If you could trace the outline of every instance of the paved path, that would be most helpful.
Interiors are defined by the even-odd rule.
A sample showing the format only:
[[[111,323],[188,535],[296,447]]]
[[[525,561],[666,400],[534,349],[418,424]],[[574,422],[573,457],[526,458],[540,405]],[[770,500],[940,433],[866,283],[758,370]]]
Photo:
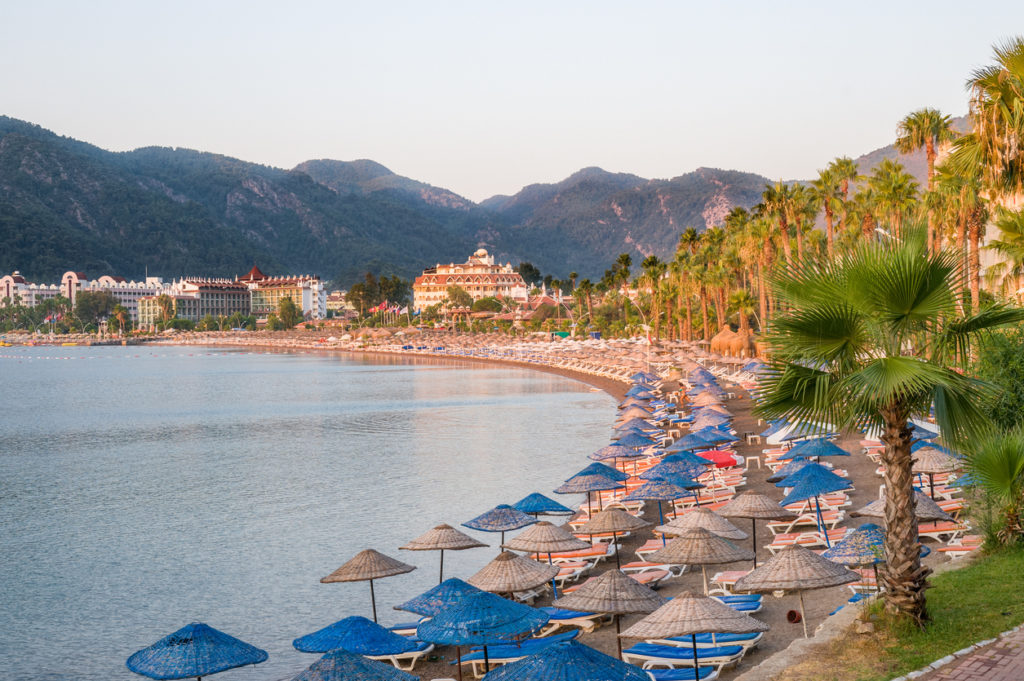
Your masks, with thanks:
[[[921,678],[920,681],[1021,681],[1024,677],[1024,629],[1007,636],[988,646]]]

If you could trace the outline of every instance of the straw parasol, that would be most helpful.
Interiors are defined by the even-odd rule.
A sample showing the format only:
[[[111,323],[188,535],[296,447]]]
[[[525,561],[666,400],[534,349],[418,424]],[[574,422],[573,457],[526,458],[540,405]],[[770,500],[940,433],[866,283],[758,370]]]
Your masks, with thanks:
[[[591,535],[611,532],[613,536],[613,541],[616,549],[615,553],[617,568],[620,564],[617,537],[618,532],[627,532],[649,526],[651,523],[619,509],[615,508],[601,511],[578,529],[578,533]]]
[[[440,550],[440,560],[439,583],[443,582],[444,550],[462,550],[479,547],[483,547],[487,545],[446,524],[441,524],[436,526],[431,530],[403,546],[398,547],[402,550],[420,551],[427,550]]]
[[[151,645],[136,652],[127,659],[126,666],[135,673],[157,679],[178,679],[203,676],[250,664],[254,665],[265,661],[268,657],[267,652],[202,623],[192,623],[159,640]]]
[[[663,606],[635,624],[620,635],[622,638],[663,639],[687,635],[691,636],[695,675],[699,667],[696,640],[697,633],[739,633],[764,632],[769,630],[769,626],[710,597],[696,595],[688,591],[684,591]]]
[[[513,507],[536,518],[539,515],[573,515],[575,512],[571,509],[539,493],[532,493],[514,504]]]
[[[590,548],[591,544],[578,538],[563,527],[556,526],[546,521],[541,521],[526,530],[506,544],[503,548],[534,553],[547,553],[550,566],[553,562],[551,553],[577,550]],[[552,584],[555,597],[558,597],[557,584],[553,577]]]
[[[553,491],[558,494],[587,493],[588,515],[591,515],[592,511],[590,497],[590,492],[595,491],[604,491],[624,488],[624,485],[603,475],[597,474],[587,474],[574,476]]]
[[[704,528],[696,527],[685,531],[658,551],[651,554],[648,559],[652,562],[693,565],[701,565],[705,594],[709,592],[705,565],[723,564],[752,559],[754,552],[741,548]]]
[[[954,518],[944,511],[931,498],[919,491],[915,491],[914,496],[916,501],[915,510],[915,516],[918,521],[940,521],[953,522]],[[858,510],[851,513],[851,516],[871,517],[885,519],[885,498],[877,500]]]
[[[532,589],[555,577],[559,573],[559,568],[522,557],[509,551],[504,551],[466,581],[470,584],[486,592],[510,594]]]
[[[860,580],[860,575],[799,545],[792,545],[782,550],[761,566],[738,580],[734,586],[735,592],[753,592],[798,591],[801,617],[805,638],[808,637],[806,620],[804,613],[803,591],[807,590],[837,586]]]
[[[351,582],[358,581],[369,581],[374,623],[377,618],[373,580],[410,572],[416,568],[371,549],[362,551],[329,575],[321,579],[321,583]]]
[[[419,677],[415,676],[386,663],[370,660],[361,655],[341,649],[336,649],[328,653],[291,679],[291,681],[349,681],[356,679],[363,681],[419,681]]]
[[[756,552],[757,548],[756,537],[756,523],[757,519],[768,520],[793,517],[795,515],[784,508],[768,496],[751,491],[747,491],[739,494],[718,510],[718,514],[726,518],[750,518],[752,523],[752,546],[754,553],[754,567],[757,568]]]
[[[528,515],[506,504],[500,504],[492,509],[462,524],[464,526],[481,531],[501,533],[501,543],[504,544],[504,532],[519,529],[536,522],[536,518]]]
[[[665,525],[657,527],[656,531],[670,535],[679,535],[690,529],[700,527],[708,530],[720,537],[732,540],[739,540],[746,539],[748,535],[719,514],[707,508],[695,508]]]
[[[451,578],[419,595],[393,608],[397,610],[403,610],[427,617],[431,617],[459,602],[467,596],[474,593],[481,593],[481,590],[457,578]]]
[[[924,474],[928,475],[930,487],[930,494],[933,500],[935,498],[934,479],[935,474],[951,473],[960,468],[961,464],[955,457],[932,446],[925,446],[912,453],[913,459],[912,471],[917,474]]]
[[[587,581],[572,593],[554,601],[552,605],[559,608],[582,612],[595,612],[612,614],[616,627],[616,633],[620,632],[619,614],[650,613],[662,606],[665,600],[646,585],[640,584],[615,568]],[[617,640],[620,660],[621,658],[621,641]]]
[[[876,587],[876,592],[880,590],[878,578],[878,564],[886,562],[884,550],[884,532],[881,527],[873,523],[866,523],[854,531],[849,533],[821,555],[833,562],[848,566],[859,566],[870,565],[873,569]]]
[[[497,668],[484,677],[486,681],[650,681],[650,675],[646,671],[600,652],[574,640],[554,642],[535,654]]]

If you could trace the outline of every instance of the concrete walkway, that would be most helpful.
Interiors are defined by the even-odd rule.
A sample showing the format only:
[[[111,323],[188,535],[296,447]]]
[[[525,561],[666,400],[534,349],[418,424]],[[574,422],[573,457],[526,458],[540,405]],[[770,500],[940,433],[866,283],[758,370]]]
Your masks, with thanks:
[[[1008,635],[988,646],[928,674],[918,677],[918,681],[1021,681],[1024,677],[1024,629]]]

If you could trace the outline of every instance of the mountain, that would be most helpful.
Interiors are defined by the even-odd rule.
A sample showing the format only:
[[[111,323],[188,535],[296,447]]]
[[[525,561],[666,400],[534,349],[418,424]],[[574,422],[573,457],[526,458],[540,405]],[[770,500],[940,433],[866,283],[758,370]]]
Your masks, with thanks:
[[[927,184],[927,163],[924,150],[919,150],[909,154],[903,154],[897,151],[894,145],[888,145],[863,155],[855,159],[860,175],[868,175],[877,164],[886,159],[898,161],[906,168],[907,172],[914,176],[923,189]],[[951,119],[951,127],[958,133],[965,133],[970,131],[971,127],[969,117],[965,115]]]
[[[465,209],[432,205],[429,211],[394,197],[402,184],[396,175],[390,188],[340,193],[298,171],[277,169],[206,152],[152,147],[118,154],[58,135],[28,123],[0,116],[0,244],[0,271],[21,270],[30,280],[53,281],[71,267],[94,276],[107,272],[137,279],[147,272],[168,277],[184,275],[229,276],[246,272],[256,261],[269,273],[316,273],[348,284],[369,269],[386,274],[411,275],[428,262],[460,259],[477,247],[475,232],[486,220],[464,223]],[[388,185],[385,172],[367,182]]]
[[[508,225],[495,244],[504,259],[531,261],[543,271],[565,273],[574,269],[586,276],[598,276],[620,253],[629,252],[637,262],[650,254],[669,260],[674,252],[681,232],[690,226],[700,231],[719,224],[734,205],[749,208],[758,203],[767,178],[749,173],[702,168],[669,180],[649,180],[632,175],[610,173],[598,168],[587,168],[558,183],[530,185],[515,195],[494,197],[481,203]]]

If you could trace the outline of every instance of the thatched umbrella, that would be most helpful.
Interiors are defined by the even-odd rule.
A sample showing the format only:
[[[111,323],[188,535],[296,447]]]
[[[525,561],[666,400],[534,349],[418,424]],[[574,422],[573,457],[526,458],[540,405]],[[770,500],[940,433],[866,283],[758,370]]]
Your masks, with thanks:
[[[516,592],[529,590],[543,584],[557,575],[559,568],[541,563],[518,555],[509,551],[504,551],[465,581],[484,591],[501,594],[512,594]]]
[[[738,592],[754,592],[799,591],[800,612],[805,638],[808,636],[802,591],[843,585],[860,580],[860,575],[799,545],[792,545],[782,550],[761,566],[738,580],[733,589]]]
[[[439,583],[443,581],[443,559],[445,550],[462,550],[479,547],[485,547],[486,545],[447,524],[441,524],[403,546],[398,547],[402,550],[420,551],[425,550],[440,550],[440,570]]]
[[[501,533],[501,543],[504,544],[504,532],[525,527],[536,522],[536,518],[528,515],[506,504],[501,504],[461,525],[481,531]]]
[[[255,665],[268,659],[267,652],[202,623],[192,623],[159,640],[151,645],[136,652],[127,659],[126,666],[135,673],[157,679],[178,679],[208,675],[246,665]]]
[[[934,474],[951,473],[961,467],[961,463],[954,457],[947,453],[933,447],[925,446],[912,453],[913,459],[912,471],[917,474],[924,474],[928,475],[930,487],[930,498],[935,499]]]
[[[369,581],[374,623],[377,618],[373,580],[410,572],[416,568],[371,549],[362,551],[329,575],[321,579],[321,583],[351,582],[358,581]]]
[[[700,527],[708,530],[720,537],[732,540],[739,540],[746,539],[748,535],[719,514],[707,508],[695,508],[674,519],[667,524],[655,528],[659,532],[670,535],[679,535],[690,529]]]
[[[289,681],[349,681],[353,679],[364,681],[420,681],[418,677],[396,668],[389,664],[371,660],[359,654],[342,649],[336,649],[329,652]]]
[[[953,522],[954,518],[940,508],[935,501],[920,491],[915,491],[914,496],[916,501],[915,508],[915,516],[918,521],[932,521],[936,522],[940,521]],[[869,517],[885,519],[885,498],[877,500],[858,510],[851,513],[852,517]]]
[[[737,495],[725,505],[719,509],[718,514],[726,518],[749,518],[752,522],[752,546],[754,553],[754,567],[757,568],[756,552],[757,548],[756,539],[756,523],[758,519],[769,520],[793,517],[793,513],[787,510],[770,497],[751,491],[747,491]]]
[[[684,532],[661,549],[649,556],[650,562],[693,565],[701,565],[705,594],[709,593],[706,571],[706,565],[723,564],[752,559],[752,552],[741,548],[704,528],[692,528]]]
[[[710,597],[696,595],[688,591],[684,591],[660,608],[638,622],[621,634],[622,638],[661,639],[689,635],[691,639],[695,676],[699,676],[698,671],[699,667],[696,640],[697,633],[738,633],[764,632],[769,630],[769,626]]]
[[[617,533],[631,531],[649,526],[651,523],[619,509],[608,509],[598,513],[578,529],[578,533],[590,535],[611,532],[613,536],[613,542],[615,546],[616,567],[620,567],[620,562],[617,538]]]
[[[616,632],[620,632],[619,614],[650,613],[662,606],[665,600],[646,585],[640,584],[617,569],[610,570],[595,578],[589,580],[572,593],[554,601],[553,606],[564,609],[582,612],[595,612],[611,614],[615,622]],[[619,656],[621,660],[621,642],[617,638]]]
[[[605,491],[625,488],[624,485],[603,475],[597,474],[589,474],[585,475],[578,475],[571,478],[553,491],[558,494],[566,494],[587,493],[588,516],[592,514],[592,510],[590,497],[590,493],[594,491]]]
[[[503,546],[503,548],[534,553],[548,553],[549,564],[553,564],[552,553],[577,550],[588,548],[592,545],[580,539],[563,527],[556,526],[546,521],[541,521],[532,526]],[[558,598],[557,584],[552,577],[552,584],[555,598]]]
[[[640,668],[623,662],[573,640],[552,643],[536,653],[497,668],[484,677],[485,681],[649,681],[651,676]]]

